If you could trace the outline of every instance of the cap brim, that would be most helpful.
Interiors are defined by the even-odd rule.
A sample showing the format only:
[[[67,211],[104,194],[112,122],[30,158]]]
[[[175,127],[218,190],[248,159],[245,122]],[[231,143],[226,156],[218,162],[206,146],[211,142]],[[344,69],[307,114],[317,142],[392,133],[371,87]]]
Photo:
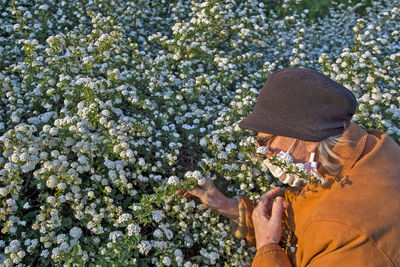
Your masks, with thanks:
[[[270,119],[262,114],[259,114],[255,112],[249,114],[246,118],[241,121],[240,120],[239,126],[240,128],[254,131],[258,132],[262,132],[270,134],[278,134],[275,129],[279,127],[274,127],[274,125],[277,125],[277,122]]]
[[[315,136],[314,138],[310,136],[310,132],[306,134],[303,130],[296,127],[290,126],[285,123],[275,119],[272,119],[266,115],[255,112],[253,112],[244,119],[239,123],[239,128],[246,129],[258,132],[268,133],[269,134],[289,137],[307,141],[320,141],[322,140],[320,136]]]

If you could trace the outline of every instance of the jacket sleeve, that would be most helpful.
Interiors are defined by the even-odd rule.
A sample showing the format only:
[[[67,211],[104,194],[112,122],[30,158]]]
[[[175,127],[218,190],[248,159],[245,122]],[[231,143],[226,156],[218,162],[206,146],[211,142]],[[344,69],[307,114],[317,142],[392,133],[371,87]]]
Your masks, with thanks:
[[[238,196],[234,198],[236,198],[238,202],[239,217],[235,219],[231,219],[230,223],[233,235],[238,238],[245,238],[247,242],[250,246],[256,246],[256,242],[255,237],[254,228],[252,220],[252,212],[255,206],[255,204],[246,196]],[[252,267],[270,266],[273,267],[290,267],[292,266],[287,256],[280,246],[276,244],[268,244],[258,249],[254,259],[252,263]]]
[[[238,208],[239,214],[238,218],[232,219],[230,221],[231,231],[234,236],[240,239],[245,238],[247,242],[250,246],[256,246],[254,228],[252,220],[252,214],[255,204],[246,196],[236,196],[235,198],[238,202]]]
[[[310,224],[299,238],[298,248],[296,257],[298,266],[361,266],[395,266],[380,248],[368,234],[352,226],[340,222],[326,221],[318,221]]]
[[[254,258],[251,266],[254,267],[291,267],[292,265],[289,260],[287,256],[280,246],[276,244],[267,244],[257,250],[257,252]]]

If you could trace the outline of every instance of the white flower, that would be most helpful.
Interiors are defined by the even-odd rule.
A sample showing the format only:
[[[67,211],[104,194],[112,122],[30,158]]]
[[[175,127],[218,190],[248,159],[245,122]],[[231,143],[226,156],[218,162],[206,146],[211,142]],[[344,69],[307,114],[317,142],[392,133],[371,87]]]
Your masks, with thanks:
[[[44,5],[39,6],[39,10],[46,10],[50,7],[46,4],[42,4]]]
[[[138,164],[143,167],[143,165],[144,167],[146,163],[144,159],[143,158],[139,158]]]
[[[293,159],[289,154],[282,151],[280,151],[277,156],[277,159],[286,163],[287,164],[292,163],[293,161]]]
[[[43,151],[39,154],[40,159],[45,160],[47,159],[48,155],[48,153]]]
[[[161,221],[164,215],[162,211],[157,210],[153,210],[152,213],[152,217],[155,222],[157,222],[157,223]]]
[[[61,190],[65,190],[67,187],[65,183],[59,183],[57,186],[57,188]]]
[[[80,238],[82,234],[82,230],[78,227],[73,227],[70,231],[69,233],[71,237],[75,239],[79,239]]]
[[[368,75],[367,80],[366,78],[367,83],[374,83],[375,81],[375,80],[372,76]]]
[[[183,254],[181,250],[179,249],[175,249],[174,254],[175,257],[179,257],[183,256]]]
[[[68,243],[66,242],[62,242],[60,246],[60,250],[64,251],[68,251],[69,247]]]
[[[109,239],[114,243],[115,243],[117,239],[121,236],[123,236],[123,233],[120,231],[114,231],[109,234]]]
[[[42,249],[40,256],[46,258],[48,257],[49,253],[47,249],[43,250]]]
[[[132,215],[128,213],[125,213],[123,214],[118,218],[117,223],[120,224],[127,221],[132,219]]]
[[[57,236],[56,239],[57,244],[60,244],[67,240],[66,237],[66,235],[65,234],[61,234]]]
[[[153,233],[153,236],[157,238],[162,238],[163,234],[163,233],[160,229],[156,229]]]
[[[166,266],[170,266],[171,264],[171,259],[169,257],[165,256],[162,261],[162,263],[166,265]]]
[[[46,202],[51,203],[49,204],[54,203],[56,202],[56,198],[54,196],[51,196],[47,197],[47,198]]]
[[[138,248],[140,253],[146,255],[147,255],[150,250],[151,250],[152,246],[149,241],[145,240],[146,241],[141,241],[141,243],[137,245]]]
[[[207,141],[204,137],[202,138],[201,138],[199,142],[200,146],[204,147],[205,146],[207,145]]]
[[[261,146],[256,149],[256,153],[263,154],[267,154],[268,152],[268,148],[264,146]]]
[[[179,183],[179,178],[175,176],[170,176],[172,177],[169,177],[167,184],[172,185],[178,185]]]
[[[173,232],[171,230],[167,229],[164,231],[164,233],[168,240],[171,240],[173,237]]]
[[[58,133],[58,128],[54,127],[52,127],[49,132],[52,136],[56,136]]]
[[[58,158],[60,156],[60,152],[57,150],[52,150],[54,151],[50,151],[52,152],[50,153],[53,158]]]
[[[128,232],[128,236],[137,235],[139,234],[141,229],[140,228],[137,224],[130,224],[127,226]]]
[[[93,221],[89,221],[87,224],[87,228],[90,230],[94,228],[96,225]]]
[[[108,173],[109,176],[111,180],[115,180],[117,177],[116,172],[114,170],[110,170]]]
[[[10,198],[6,200],[6,204],[9,206],[13,206],[17,203],[16,202],[14,199]]]
[[[199,186],[203,186],[205,183],[205,179],[202,175],[200,171],[196,171],[192,172],[191,176],[196,179]]]

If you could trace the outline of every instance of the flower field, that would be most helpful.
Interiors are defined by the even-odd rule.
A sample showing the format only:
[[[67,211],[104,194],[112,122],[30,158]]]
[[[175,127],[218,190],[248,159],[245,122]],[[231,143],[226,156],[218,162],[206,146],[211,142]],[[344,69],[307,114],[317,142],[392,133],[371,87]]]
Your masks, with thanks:
[[[196,199],[187,199],[176,195],[178,187],[185,189],[202,182],[204,176],[210,176],[221,191],[229,197],[244,193],[255,200],[264,192],[278,184],[262,167],[254,149],[253,133],[239,129],[238,122],[251,112],[257,96],[267,77],[274,71],[284,67],[308,67],[319,71],[350,89],[357,97],[359,104],[353,121],[367,128],[382,129],[400,143],[400,4],[394,0],[361,1],[353,0],[331,4],[326,14],[316,17],[294,0],[258,1],[211,0],[207,1],[117,0],[59,1],[0,0],[0,266],[203,266],[250,266],[256,249],[231,236],[228,219],[211,212]]]

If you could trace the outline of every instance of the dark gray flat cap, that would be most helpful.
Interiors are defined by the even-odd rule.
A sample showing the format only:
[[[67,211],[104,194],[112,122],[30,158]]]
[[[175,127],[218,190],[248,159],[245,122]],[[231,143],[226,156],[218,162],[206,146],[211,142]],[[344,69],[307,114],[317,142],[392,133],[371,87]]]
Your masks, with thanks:
[[[357,102],[353,93],[338,83],[316,71],[310,69],[300,68],[284,68],[273,73],[267,80],[257,99],[253,112],[239,123],[240,128],[277,135],[290,137],[307,141],[320,141],[330,136],[341,134],[349,124],[352,117],[356,110]]]

